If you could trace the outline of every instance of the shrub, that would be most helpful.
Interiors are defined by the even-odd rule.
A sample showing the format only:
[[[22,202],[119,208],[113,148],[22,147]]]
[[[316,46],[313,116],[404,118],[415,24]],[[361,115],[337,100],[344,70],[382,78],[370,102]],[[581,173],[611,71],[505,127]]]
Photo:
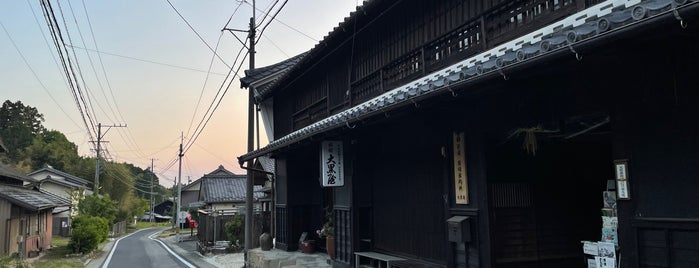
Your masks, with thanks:
[[[100,217],[90,216],[80,216],[73,219],[72,228],[72,235],[68,247],[77,253],[87,253],[97,248],[98,244],[106,240],[109,229],[109,224],[108,220]]]
[[[243,227],[244,218],[240,214],[236,214],[231,221],[226,222],[225,225],[226,234],[227,234],[229,242],[229,246],[238,246],[244,242],[244,225]]]

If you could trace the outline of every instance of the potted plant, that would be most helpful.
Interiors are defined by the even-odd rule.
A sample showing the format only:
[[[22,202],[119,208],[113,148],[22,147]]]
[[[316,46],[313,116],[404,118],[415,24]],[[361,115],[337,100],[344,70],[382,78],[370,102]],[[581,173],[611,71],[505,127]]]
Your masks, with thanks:
[[[325,221],[321,229],[315,232],[321,237],[326,239],[326,247],[327,253],[332,260],[336,259],[335,258],[334,232],[334,225],[333,220],[332,209],[327,209],[325,215]]]

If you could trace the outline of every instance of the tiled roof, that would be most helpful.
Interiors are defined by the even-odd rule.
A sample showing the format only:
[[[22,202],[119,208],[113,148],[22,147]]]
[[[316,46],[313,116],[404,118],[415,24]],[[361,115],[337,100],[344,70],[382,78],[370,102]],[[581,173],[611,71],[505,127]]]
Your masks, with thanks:
[[[219,165],[219,167],[215,170],[210,173],[207,174],[203,177],[212,176],[237,176],[234,173],[226,169],[221,165]]]
[[[54,195],[49,195],[38,191],[26,189],[18,187],[0,185],[0,198],[6,199],[12,203],[17,205],[34,211],[66,205],[62,200]]]
[[[260,157],[259,156],[258,160],[261,165],[262,166],[264,171],[272,173],[275,173],[275,165],[274,160],[268,157],[264,156]]]
[[[48,199],[49,199],[56,203],[57,205],[62,206],[69,206],[73,203],[70,200],[70,199],[62,197],[56,194],[50,192],[46,190],[39,189],[39,193],[40,192],[46,195]]]
[[[0,164],[0,177],[5,177],[10,178],[21,181],[28,182],[37,182],[37,180],[33,178],[23,174],[1,163]]]
[[[79,185],[74,183],[70,181],[59,178],[55,178],[50,176],[46,176],[48,177],[44,179],[38,183],[51,182],[58,184],[74,189],[76,189],[86,186],[84,185]]]
[[[181,191],[186,191],[193,187],[195,185],[199,184],[202,178],[200,178],[182,187]]]
[[[59,170],[55,169],[49,165],[44,165],[44,167],[40,169],[27,174],[29,176],[45,171],[49,173],[51,173],[55,174],[59,177],[65,178],[68,181],[74,184],[85,186],[89,183],[88,181],[79,177],[63,172]]]
[[[209,203],[245,202],[246,198],[246,175],[234,175],[236,176],[221,177],[223,176],[207,177],[203,178],[202,186],[204,202]],[[264,196],[264,194],[256,192],[262,189],[262,187],[257,185],[254,188],[254,200],[258,200]]]
[[[358,105],[314,123],[271,142],[265,147],[238,157],[239,163],[265,155],[314,135],[347,126],[374,115],[381,114],[399,107],[413,104],[417,101],[442,94],[454,93],[454,86],[464,87],[474,82],[495,77],[506,77],[506,73],[541,61],[541,59],[569,53],[580,59],[576,49],[598,43],[597,41],[619,34],[635,25],[643,25],[654,22],[656,18],[676,18],[682,25],[681,14],[688,18],[687,12],[697,17],[699,2],[679,0],[607,0],[519,38],[513,40],[393,89],[389,89],[385,93]],[[315,47],[303,61],[309,60],[318,47]],[[298,64],[293,68],[298,68],[302,64]]]
[[[246,76],[240,79],[241,88],[248,87],[257,82],[263,83],[259,85],[255,85],[255,97],[258,102],[266,98],[271,93],[270,86],[291,67],[297,64],[307,53],[305,52],[275,64],[250,70],[245,71]]]

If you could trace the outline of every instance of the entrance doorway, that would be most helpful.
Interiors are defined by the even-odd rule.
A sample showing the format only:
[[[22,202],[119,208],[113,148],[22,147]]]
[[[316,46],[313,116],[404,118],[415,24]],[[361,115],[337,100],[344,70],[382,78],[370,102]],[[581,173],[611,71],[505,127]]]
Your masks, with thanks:
[[[546,268],[551,267],[587,267],[580,240],[598,241],[601,235],[602,219],[601,221],[602,196],[607,184],[607,180],[613,179],[611,138],[608,131],[598,131],[571,138],[537,135],[536,150],[524,150],[521,139],[512,139],[505,143],[491,146],[488,161],[488,183],[493,266],[501,268],[520,267]]]

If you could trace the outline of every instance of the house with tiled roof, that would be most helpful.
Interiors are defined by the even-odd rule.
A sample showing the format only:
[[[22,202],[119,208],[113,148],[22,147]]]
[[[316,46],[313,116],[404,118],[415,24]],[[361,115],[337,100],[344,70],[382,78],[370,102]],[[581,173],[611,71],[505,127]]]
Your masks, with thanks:
[[[205,205],[201,209],[208,210],[235,210],[244,208],[246,195],[246,175],[239,175],[229,171],[221,165],[215,170],[207,174],[200,178],[201,186],[198,200]],[[256,203],[265,196],[261,193],[262,187],[257,184],[254,188],[254,200]]]
[[[35,179],[20,173],[5,165],[0,163],[0,255],[21,254],[25,256],[34,256],[38,252],[49,247],[52,239],[53,211],[56,207],[70,206],[69,200],[47,192],[43,192],[33,187],[26,188],[22,185],[26,182],[35,183]]]
[[[51,166],[46,164],[41,168],[26,175],[37,180],[30,185],[44,192],[59,196],[70,201],[70,205],[66,206],[56,207],[53,212],[53,225],[54,227],[52,231],[54,235],[69,235],[70,218],[77,215],[77,209],[80,196],[92,195],[92,192],[88,181],[79,177],[73,175],[56,169]]]
[[[334,243],[319,249],[334,253],[333,267],[373,267],[412,267],[591,267],[605,262],[625,267],[699,267],[699,194],[699,140],[699,104],[699,52],[699,0],[551,0],[471,1],[373,0],[364,2],[297,62],[278,77],[254,101],[272,108],[261,110],[271,141],[266,146],[239,156],[240,165],[264,156],[274,158],[275,248],[291,251],[298,250],[298,238],[325,225],[325,209],[330,208],[334,225]],[[596,245],[611,250],[594,251]]]
[[[50,247],[52,239],[53,215],[53,210],[58,207],[70,207],[70,201],[57,195],[40,190],[32,186],[39,181],[33,178],[23,174],[0,162],[0,255],[6,256],[14,254],[18,254],[25,257],[34,256],[39,252]],[[0,137],[0,153],[8,152]]]
[[[198,202],[191,202],[191,206],[197,207],[199,216],[198,222],[198,237],[201,243],[207,245],[216,241],[227,240],[225,231],[221,227],[228,221],[232,220],[235,215],[245,213],[246,197],[246,184],[247,176],[236,174],[226,169],[221,164],[217,169],[203,176],[199,180],[199,197]],[[262,192],[262,186],[255,184],[253,196],[254,207],[256,212],[255,216],[257,219],[261,206],[261,200],[267,198],[266,194]],[[252,231],[259,236],[260,232],[259,228]]]

